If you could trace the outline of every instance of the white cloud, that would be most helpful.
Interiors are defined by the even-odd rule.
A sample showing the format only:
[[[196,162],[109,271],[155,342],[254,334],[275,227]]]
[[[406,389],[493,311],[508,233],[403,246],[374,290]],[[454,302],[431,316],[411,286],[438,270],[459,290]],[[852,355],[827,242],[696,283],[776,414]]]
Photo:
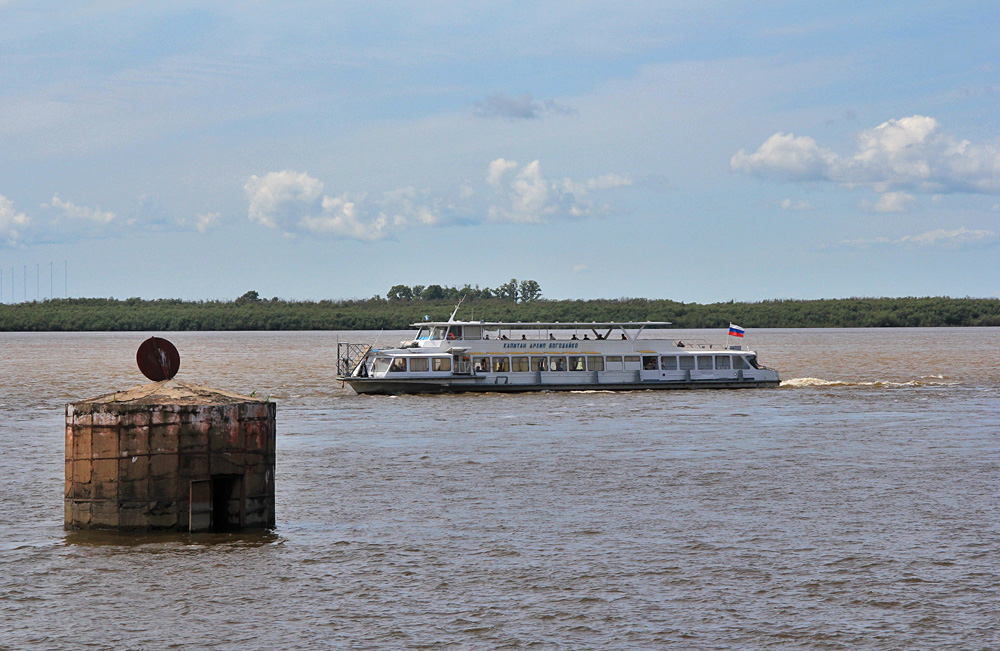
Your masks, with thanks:
[[[922,187],[932,181],[932,167],[941,167],[948,163],[944,153],[952,147],[938,132],[938,123],[932,118],[917,115],[911,117],[888,121],[875,128],[862,131],[858,137],[858,149],[851,159],[842,162],[839,172],[843,181],[870,184],[879,192],[884,192],[891,187]]]
[[[488,182],[497,190],[499,202],[489,207],[488,215],[491,220],[520,223],[543,223],[557,219],[585,217],[595,211],[589,192],[610,189],[632,185],[630,178],[609,174],[581,181],[565,178],[557,182],[548,181],[542,174],[538,159],[524,166],[510,182],[504,183],[506,172],[517,167],[516,162],[498,159],[489,164]]]
[[[393,226],[400,227],[411,225],[432,226],[444,224],[444,220],[437,207],[431,205],[434,201],[427,191],[419,191],[411,185],[407,187],[385,193],[380,200],[376,201],[380,215],[391,219]],[[461,187],[458,194],[462,195]]]
[[[221,214],[217,212],[211,213],[198,213],[195,227],[198,231],[203,233],[218,223]]]
[[[321,203],[323,183],[307,174],[288,170],[272,172],[260,177],[253,175],[244,187],[245,194],[249,201],[248,219],[271,228],[280,228],[288,233],[304,217],[316,212]]]
[[[550,200],[550,185],[542,176],[540,170],[540,163],[536,160],[523,167],[509,187],[510,210],[500,210],[496,213],[514,222],[536,222],[543,221],[545,216],[554,212],[555,207]]]
[[[439,195],[409,186],[386,192],[376,196],[342,194],[334,196],[323,193],[323,183],[307,174],[289,170],[251,177],[244,186],[250,221],[279,230],[289,235],[304,234],[368,241],[384,239],[403,229],[477,223],[485,220],[520,223],[542,223],[559,219],[584,217],[608,208],[604,206],[595,207],[591,197],[594,193],[632,185],[632,181],[623,175],[608,174],[580,181],[569,178],[554,182],[546,179],[537,160],[519,168],[516,162],[500,158],[488,163],[485,181],[494,191],[483,194],[466,185],[459,186],[451,196]]]
[[[54,195],[48,207],[56,208],[62,211],[64,215],[72,219],[91,221],[101,224],[107,224],[114,220],[116,216],[113,212],[102,211],[98,208],[92,208],[76,205],[71,202],[61,200],[58,195]]]
[[[0,194],[0,241],[9,246],[17,246],[23,233],[23,229],[28,226],[31,220],[25,213],[15,211],[12,201]]]
[[[634,183],[629,178],[614,174],[607,174],[600,177],[587,180],[587,188],[591,190],[600,190],[609,189],[626,186],[630,186]]]
[[[371,200],[364,194],[352,198],[347,192],[337,196],[324,195],[322,182],[308,174],[286,170],[251,177],[244,187],[245,195],[249,202],[248,219],[266,227],[278,229],[289,235],[305,233],[325,237],[372,241],[389,237],[393,231],[413,225],[423,226],[436,225],[442,221],[433,206],[421,203],[422,194],[410,187],[387,192],[376,200]]]
[[[197,219],[168,219],[162,215],[158,206],[147,195],[140,196],[134,216],[121,216],[97,207],[82,206],[61,198],[58,194],[54,194],[49,202],[40,204],[40,209],[36,215],[30,217],[14,210],[12,202],[0,194],[0,244],[14,245],[63,242],[98,237],[139,228],[149,231],[194,227],[203,232],[218,220],[220,213],[207,213],[198,215]]]
[[[491,186],[500,187],[501,183],[506,172],[517,167],[517,163],[512,161],[508,161],[502,158],[500,158],[490,162],[488,166],[487,181]]]
[[[781,209],[797,211],[803,211],[812,210],[813,206],[810,202],[803,200],[794,201],[790,198],[786,198],[779,203]]]
[[[890,120],[858,134],[856,151],[848,156],[841,156],[819,146],[811,137],[780,133],[771,136],[756,152],[749,154],[744,150],[737,152],[730,160],[732,169],[749,175],[795,181],[812,180],[833,182],[847,186],[866,186],[879,193],[901,190],[928,194],[958,192],[1000,194],[1000,147],[996,144],[973,144],[942,132],[937,121],[929,117],[916,115],[899,119]]]
[[[900,246],[957,249],[973,246],[992,244],[998,240],[998,233],[987,230],[973,230],[963,227],[953,230],[937,229],[918,235],[909,235],[894,239],[882,237],[866,239],[859,239],[842,242],[846,245],[853,246],[887,245]]]
[[[927,246],[957,248],[967,245],[986,244],[996,241],[997,233],[987,230],[972,230],[962,227],[955,230],[938,229],[915,236],[905,236],[899,240],[899,244],[911,244],[919,246]]]
[[[756,176],[775,176],[789,180],[817,180],[827,177],[836,162],[836,154],[828,150],[820,148],[814,139],[805,136],[796,137],[792,134],[777,133],[764,142],[756,153],[748,154],[742,149],[731,158],[731,166],[733,170]]]
[[[879,196],[878,200],[873,204],[866,202],[862,202],[862,208],[884,213],[897,212],[905,212],[911,209],[915,202],[915,197],[910,194],[902,192],[888,192]]]
[[[334,237],[367,241],[382,239],[387,235],[388,218],[381,214],[373,220],[364,221],[360,218],[357,205],[345,195],[338,197],[324,196],[322,202],[322,212],[318,215],[304,217],[301,224],[306,230],[318,235],[329,235]]]

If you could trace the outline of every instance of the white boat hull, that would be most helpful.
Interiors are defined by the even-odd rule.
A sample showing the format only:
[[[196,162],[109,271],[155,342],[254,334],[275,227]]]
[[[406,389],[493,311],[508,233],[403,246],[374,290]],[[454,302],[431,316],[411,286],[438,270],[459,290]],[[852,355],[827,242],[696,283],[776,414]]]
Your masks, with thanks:
[[[585,391],[590,390],[613,391],[652,390],[734,389],[778,387],[779,379],[732,378],[728,379],[676,380],[651,380],[627,382],[573,381],[555,379],[525,382],[510,382],[498,377],[479,377],[456,379],[411,379],[355,378],[342,378],[358,394],[390,395],[438,393],[510,393],[552,391]]]
[[[666,323],[592,323],[588,324],[471,322],[453,321],[420,323],[417,335],[395,347],[378,349],[368,344],[338,343],[338,378],[360,394],[384,394],[606,390],[725,389],[776,387],[779,383],[778,371],[759,365],[754,352],[737,345],[722,346],[675,340],[662,334],[642,336],[645,328]]]

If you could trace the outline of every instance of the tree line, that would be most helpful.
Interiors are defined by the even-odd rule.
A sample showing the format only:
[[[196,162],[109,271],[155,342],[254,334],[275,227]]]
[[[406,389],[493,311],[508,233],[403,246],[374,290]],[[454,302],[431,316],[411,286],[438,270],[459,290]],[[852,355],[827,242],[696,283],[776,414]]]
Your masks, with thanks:
[[[678,302],[666,299],[627,298],[583,300],[554,300],[542,298],[540,286],[529,285],[527,295],[522,292],[523,283],[511,281],[498,297],[496,289],[478,295],[465,288],[440,287],[441,294],[429,287],[409,287],[409,297],[400,284],[392,287],[386,295],[357,300],[290,301],[263,297],[253,290],[232,301],[200,301],[94,298],[60,299],[14,304],[0,304],[0,331],[174,331],[303,330],[402,330],[427,316],[434,320],[446,320],[462,295],[466,296],[457,318],[493,321],[670,321],[677,328],[725,328],[732,322],[747,328],[1000,326],[1000,299],[931,297],[782,300],[704,304]]]
[[[424,286],[418,285],[412,287],[404,285],[395,285],[386,293],[386,299],[390,301],[409,301],[458,300],[462,298],[477,299],[501,299],[509,301],[524,303],[533,301],[542,298],[542,291],[539,283],[534,280],[525,280],[519,281],[514,277],[510,281],[495,288],[472,286],[467,284],[460,288],[435,285]]]

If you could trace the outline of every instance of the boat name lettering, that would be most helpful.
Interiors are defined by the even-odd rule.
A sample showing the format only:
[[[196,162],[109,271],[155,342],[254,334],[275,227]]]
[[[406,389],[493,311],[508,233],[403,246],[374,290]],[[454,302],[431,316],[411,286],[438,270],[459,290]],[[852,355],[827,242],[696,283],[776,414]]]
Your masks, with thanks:
[[[507,342],[503,344],[503,349],[574,349],[579,347],[579,342],[540,342],[536,343],[514,342]]]

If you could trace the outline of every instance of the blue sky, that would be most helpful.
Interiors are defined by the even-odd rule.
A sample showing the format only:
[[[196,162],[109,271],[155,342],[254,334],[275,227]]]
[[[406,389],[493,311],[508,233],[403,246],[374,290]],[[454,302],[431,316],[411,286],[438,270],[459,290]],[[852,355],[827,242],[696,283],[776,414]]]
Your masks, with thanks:
[[[157,2],[0,0],[0,264],[4,302],[64,295],[227,300],[250,290],[287,299],[362,298],[385,293],[393,284],[496,286],[512,278],[538,280],[547,298],[652,297],[692,302],[864,296],[1000,296],[1000,5],[994,2],[766,3],[697,2],[376,3]]]

